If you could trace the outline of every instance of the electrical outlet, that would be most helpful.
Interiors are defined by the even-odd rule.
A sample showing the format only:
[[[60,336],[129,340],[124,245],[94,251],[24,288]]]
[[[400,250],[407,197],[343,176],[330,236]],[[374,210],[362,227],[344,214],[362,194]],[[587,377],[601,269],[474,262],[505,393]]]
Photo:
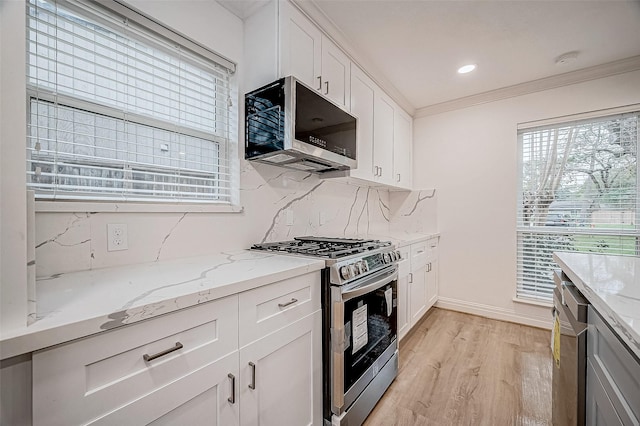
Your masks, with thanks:
[[[113,251],[128,250],[128,241],[127,224],[107,224],[107,251]]]

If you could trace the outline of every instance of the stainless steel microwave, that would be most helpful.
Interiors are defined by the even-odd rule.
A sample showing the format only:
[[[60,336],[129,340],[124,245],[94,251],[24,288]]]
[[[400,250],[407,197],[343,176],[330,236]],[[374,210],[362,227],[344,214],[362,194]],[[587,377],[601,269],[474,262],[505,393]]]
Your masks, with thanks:
[[[356,133],[357,119],[339,106],[323,96],[317,91],[307,86],[292,76],[288,76],[253,91],[245,95],[245,159],[252,160],[294,169],[319,173],[340,170],[346,170],[357,167],[356,148]]]

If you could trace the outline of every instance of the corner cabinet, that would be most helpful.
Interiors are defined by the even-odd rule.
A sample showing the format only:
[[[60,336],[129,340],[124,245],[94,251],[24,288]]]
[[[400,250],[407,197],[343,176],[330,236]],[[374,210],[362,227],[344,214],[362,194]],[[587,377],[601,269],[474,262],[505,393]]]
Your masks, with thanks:
[[[291,424],[308,425],[321,424],[322,396],[321,323],[319,273],[315,272],[188,308],[33,353],[33,425],[91,424],[96,425],[129,424],[254,425],[279,425],[284,418]]]
[[[438,238],[431,239],[399,248],[401,255],[404,260],[400,262],[398,281],[398,333],[400,340],[415,326],[436,302],[438,297]]]

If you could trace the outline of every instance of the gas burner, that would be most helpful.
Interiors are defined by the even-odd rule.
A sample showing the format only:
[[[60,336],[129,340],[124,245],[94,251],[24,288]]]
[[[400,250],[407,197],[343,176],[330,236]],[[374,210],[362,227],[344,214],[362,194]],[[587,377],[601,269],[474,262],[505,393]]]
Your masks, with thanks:
[[[386,247],[391,246],[391,242],[385,242],[377,240],[369,239],[331,238],[321,237],[309,237],[297,237],[290,241],[256,244],[250,247],[255,250],[263,250],[303,255],[333,259],[364,253]]]

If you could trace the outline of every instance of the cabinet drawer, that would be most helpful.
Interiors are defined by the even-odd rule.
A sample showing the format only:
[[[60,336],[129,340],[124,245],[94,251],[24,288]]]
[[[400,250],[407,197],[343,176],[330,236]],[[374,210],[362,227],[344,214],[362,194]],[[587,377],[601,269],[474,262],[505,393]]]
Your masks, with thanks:
[[[602,383],[617,412],[624,424],[631,424],[636,425],[640,424],[640,362],[626,347],[612,331],[596,311],[591,306],[588,315],[589,324],[587,342],[588,348],[587,352],[589,361]]]
[[[130,403],[187,375],[237,350],[238,316],[238,299],[235,295],[138,323],[34,353],[33,358],[33,424],[59,425],[83,424]],[[182,347],[163,356],[148,360],[143,359],[145,355],[155,355],[178,346],[178,342]]]
[[[320,309],[320,271],[312,273],[267,285],[239,294],[239,341],[241,347],[308,315]]]
[[[429,240],[428,240],[426,244],[427,244],[427,249],[429,257],[437,257],[438,253],[438,242],[439,244],[438,238],[433,238]]]
[[[426,265],[429,253],[428,252],[428,246],[426,241],[421,243],[411,244],[411,269],[415,270],[422,267]]]

